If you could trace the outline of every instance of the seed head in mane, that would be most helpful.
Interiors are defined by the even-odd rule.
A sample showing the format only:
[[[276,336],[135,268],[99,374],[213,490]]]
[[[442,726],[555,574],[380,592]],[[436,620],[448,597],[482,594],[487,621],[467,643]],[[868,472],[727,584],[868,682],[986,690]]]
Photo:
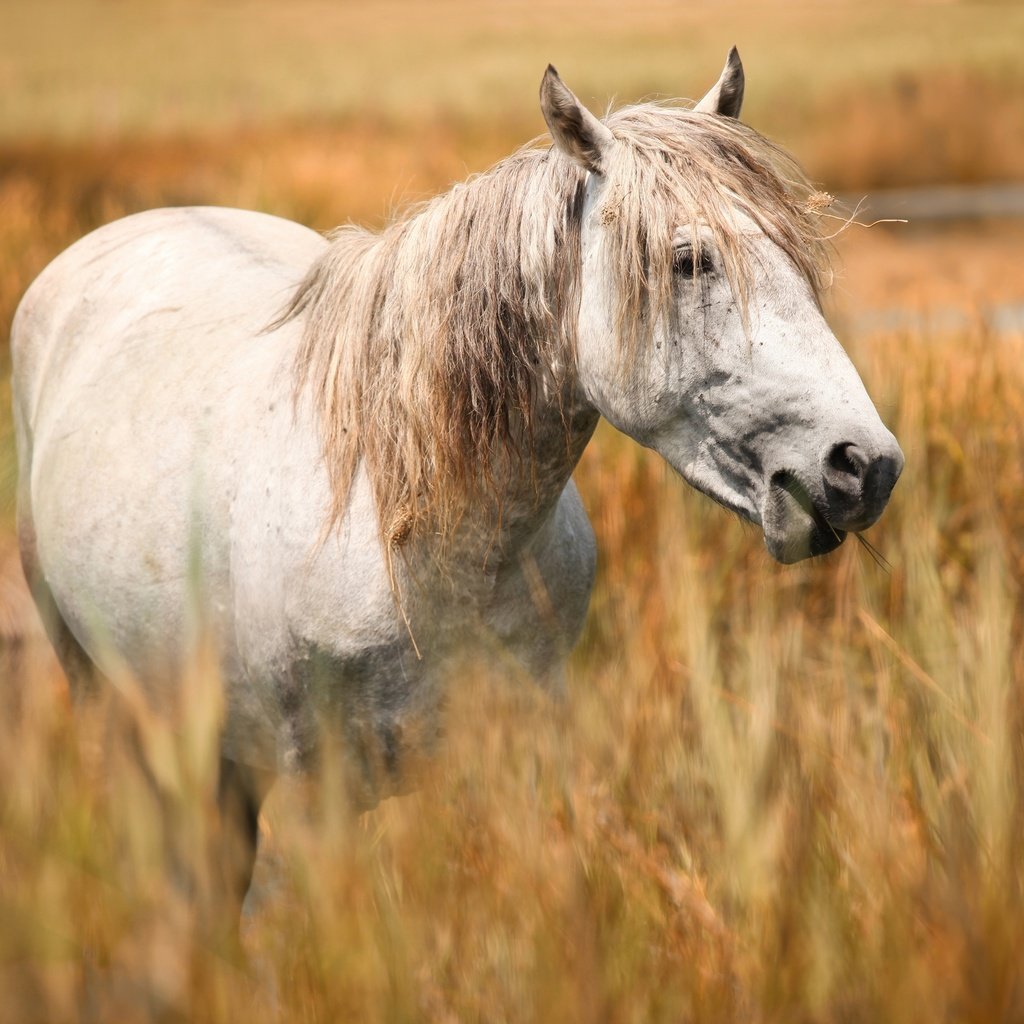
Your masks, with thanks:
[[[500,513],[510,477],[529,479],[539,394],[564,396],[573,383],[581,271],[581,234],[586,172],[556,151],[532,145],[389,225],[379,236],[353,226],[337,230],[281,318],[304,317],[304,334],[296,364],[298,388],[309,389],[318,414],[333,495],[328,528],[342,520],[357,467],[363,464],[375,498],[382,540],[391,549],[423,530],[447,539],[474,502]],[[618,143],[606,167],[601,217],[619,274],[617,320],[624,360],[641,359],[652,327],[669,307],[675,234],[680,224],[691,224],[694,248],[700,254],[699,224],[709,229],[732,287],[743,303],[751,273],[735,212],[742,212],[783,249],[818,294],[826,260],[814,212],[805,202],[812,189],[793,161],[771,143],[733,119],[647,103],[613,112],[605,121]]]

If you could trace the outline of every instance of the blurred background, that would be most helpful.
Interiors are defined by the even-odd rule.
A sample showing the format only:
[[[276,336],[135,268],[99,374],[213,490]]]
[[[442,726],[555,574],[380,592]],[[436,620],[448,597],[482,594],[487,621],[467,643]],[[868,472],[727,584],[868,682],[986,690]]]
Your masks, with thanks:
[[[258,0],[0,0],[0,847],[0,1021],[149,1018],[296,1020],[1024,1020],[1024,724],[1022,435],[1024,386],[1024,4],[968,2],[683,3]],[[273,795],[263,821],[261,880],[245,921],[246,960],[227,955],[203,931],[167,881],[167,845],[201,846],[210,790],[207,718],[173,730],[117,706],[76,718],[36,620],[16,561],[7,336],[15,305],[34,276],[65,247],[99,224],[155,205],[216,204],[262,209],[324,230],[348,220],[379,226],[405,207],[487,167],[543,131],[536,90],[548,61],[595,112],[644,98],[700,97],[737,43],[747,72],[744,121],[788,148],[862,225],[822,221],[837,237],[828,313],[908,459],[884,521],[868,535],[880,558],[850,542],[829,558],[785,569],[770,562],[759,534],[688,491],[651,455],[602,426],[577,475],[601,545],[598,583],[586,633],[570,667],[570,704],[559,708],[521,682],[481,671],[453,687],[449,742],[417,793],[352,822],[328,779],[302,800]],[[161,802],[147,795],[129,748],[164,782]],[[97,748],[123,748],[117,773],[98,765]],[[187,691],[201,710],[217,686],[192,680]]]

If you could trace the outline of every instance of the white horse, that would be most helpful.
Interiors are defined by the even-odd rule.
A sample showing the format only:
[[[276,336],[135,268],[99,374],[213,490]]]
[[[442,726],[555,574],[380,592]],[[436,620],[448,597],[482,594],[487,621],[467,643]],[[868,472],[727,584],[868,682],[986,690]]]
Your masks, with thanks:
[[[738,120],[744,77],[734,49],[718,82],[694,108],[639,104],[598,120],[548,68],[540,100],[554,146],[528,148],[398,220],[379,235],[348,227],[328,238],[266,214],[211,208],[164,209],[129,217],[90,234],[57,258],[31,286],[17,313],[12,337],[19,483],[19,536],[25,570],[70,680],[126,664],[158,703],[170,693],[189,656],[196,600],[218,645],[227,700],[223,737],[224,799],[236,802],[254,856],[256,812],[272,777],[313,763],[324,729],[342,738],[356,801],[367,806],[397,788],[408,760],[430,746],[446,677],[463,653],[498,643],[549,686],[582,627],[594,575],[596,543],[570,475],[601,416],[662,456],[697,489],[761,527],[770,553],[787,562],[828,551],[878,519],[904,460],[818,307],[823,247],[810,189],[789,158]],[[236,884],[244,894],[252,862],[247,853]]]

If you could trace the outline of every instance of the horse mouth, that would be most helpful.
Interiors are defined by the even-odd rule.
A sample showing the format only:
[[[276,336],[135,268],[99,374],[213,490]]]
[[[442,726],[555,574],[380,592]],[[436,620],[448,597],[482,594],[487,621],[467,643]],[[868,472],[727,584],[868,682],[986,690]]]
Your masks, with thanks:
[[[766,506],[762,515],[762,525],[767,548],[774,558],[781,563],[789,564],[811,557],[826,554],[841,545],[847,536],[846,531],[832,526],[828,521],[826,508],[823,502],[815,501],[808,487],[791,471],[779,471],[772,475]]]

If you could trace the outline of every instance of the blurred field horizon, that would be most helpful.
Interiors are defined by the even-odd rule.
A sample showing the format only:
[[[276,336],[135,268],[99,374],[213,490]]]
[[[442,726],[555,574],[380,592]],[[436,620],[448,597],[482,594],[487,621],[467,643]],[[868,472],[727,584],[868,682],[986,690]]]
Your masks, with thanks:
[[[1024,218],[1003,217],[849,227],[839,233],[827,312],[908,459],[888,512],[867,535],[881,561],[851,540],[830,557],[786,568],[772,563],[757,532],[689,490],[654,456],[602,424],[576,475],[599,541],[599,575],[585,634],[569,665],[569,702],[558,706],[526,682],[483,667],[453,684],[445,745],[416,792],[353,820],[334,777],[279,785],[264,811],[258,883],[245,918],[243,958],[217,944],[172,882],[167,853],[198,859],[210,828],[215,672],[184,680],[189,710],[173,725],[152,720],[126,680],[91,713],[76,716],[27,594],[16,556],[8,333],[17,300],[44,265],[83,234],[117,217],[160,205],[209,204],[259,208],[324,230],[349,220],[379,226],[401,209],[487,167],[543,132],[536,91],[548,61],[594,111],[651,97],[699,97],[715,80],[729,46],[737,43],[748,73],[744,121],[789,148],[823,190],[865,200],[858,220],[872,221],[871,193],[900,186],[1024,184],[1024,4],[970,2],[749,4],[467,3],[198,0],[6,0],[0,34],[0,985],[0,1021],[207,1021],[1024,1021],[1024,645],[1024,332],[995,313],[1024,309]],[[143,780],[160,779],[160,802]]]

